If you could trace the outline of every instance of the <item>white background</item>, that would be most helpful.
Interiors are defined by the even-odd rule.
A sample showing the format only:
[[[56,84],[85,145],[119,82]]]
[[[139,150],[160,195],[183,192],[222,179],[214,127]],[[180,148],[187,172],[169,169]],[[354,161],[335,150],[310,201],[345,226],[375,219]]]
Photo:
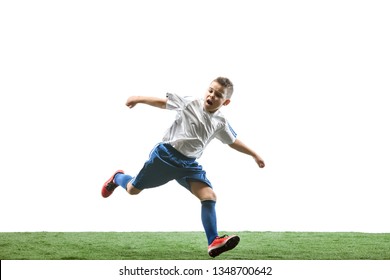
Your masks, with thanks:
[[[390,10],[387,1],[87,1],[73,1],[1,1],[0,6],[0,154],[0,231],[202,231],[199,201],[174,182],[132,197],[119,188],[108,200],[100,196],[101,186],[116,169],[123,169],[134,176],[139,171],[153,146],[158,142],[175,117],[174,112],[139,105],[130,111],[124,104],[129,95],[150,95],[164,97],[166,92],[202,96],[212,79],[220,75],[229,77],[236,86],[231,104],[223,109],[239,137],[265,159],[266,167],[260,170],[251,158],[214,140],[199,161],[204,166],[218,196],[217,206],[219,230],[231,232],[245,230],[268,231],[341,231],[390,232],[389,214],[390,160],[389,111],[390,75]]]

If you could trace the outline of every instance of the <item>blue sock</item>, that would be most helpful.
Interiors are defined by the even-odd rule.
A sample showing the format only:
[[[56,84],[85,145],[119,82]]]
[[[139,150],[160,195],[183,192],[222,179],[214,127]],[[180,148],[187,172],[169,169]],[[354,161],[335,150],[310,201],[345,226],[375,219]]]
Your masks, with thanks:
[[[216,214],[215,207],[216,201],[211,200],[207,200],[205,201],[201,201],[202,206],[201,207],[201,217],[203,226],[208,240],[208,244],[210,245],[218,235],[217,228]]]
[[[130,182],[133,177],[129,175],[120,173],[117,173],[114,178],[114,182],[119,185],[126,190],[127,190],[127,186],[128,182]]]

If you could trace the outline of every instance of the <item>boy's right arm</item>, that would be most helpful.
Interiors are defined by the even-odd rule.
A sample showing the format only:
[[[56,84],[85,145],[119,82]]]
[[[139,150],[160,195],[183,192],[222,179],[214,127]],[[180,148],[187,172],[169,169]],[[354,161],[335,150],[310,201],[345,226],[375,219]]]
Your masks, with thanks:
[[[132,96],[127,99],[126,104],[129,108],[132,108],[139,103],[141,103],[156,107],[163,109],[167,108],[166,107],[167,102],[167,98],[162,98],[146,96]]]

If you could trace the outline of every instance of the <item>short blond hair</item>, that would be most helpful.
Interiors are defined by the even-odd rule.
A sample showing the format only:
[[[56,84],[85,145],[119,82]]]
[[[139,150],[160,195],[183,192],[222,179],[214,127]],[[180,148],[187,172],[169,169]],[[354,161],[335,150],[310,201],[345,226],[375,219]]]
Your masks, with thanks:
[[[212,81],[218,83],[226,89],[226,98],[230,99],[232,97],[233,91],[233,84],[228,78],[224,77],[218,77]]]

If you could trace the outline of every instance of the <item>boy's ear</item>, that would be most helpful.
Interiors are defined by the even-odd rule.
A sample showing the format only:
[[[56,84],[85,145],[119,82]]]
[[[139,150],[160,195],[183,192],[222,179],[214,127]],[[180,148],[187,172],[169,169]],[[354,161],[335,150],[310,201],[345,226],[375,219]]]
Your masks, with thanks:
[[[226,99],[223,104],[225,106],[226,106],[230,103],[230,99]]]

